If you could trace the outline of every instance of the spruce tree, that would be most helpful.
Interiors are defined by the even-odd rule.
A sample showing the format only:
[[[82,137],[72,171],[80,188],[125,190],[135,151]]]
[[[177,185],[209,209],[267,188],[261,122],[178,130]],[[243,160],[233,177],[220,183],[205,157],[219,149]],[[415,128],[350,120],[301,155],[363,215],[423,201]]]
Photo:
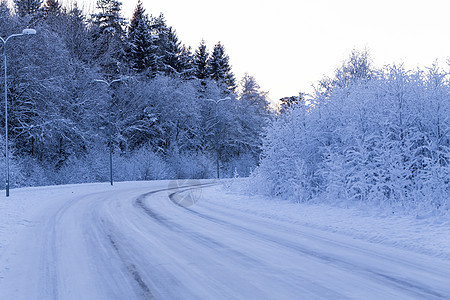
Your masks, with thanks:
[[[229,56],[225,54],[225,50],[222,44],[219,41],[215,46],[212,53],[211,57],[209,58],[208,69],[208,73],[210,78],[220,83],[225,85],[229,91],[234,91],[236,87],[236,81],[229,62]]]
[[[122,2],[115,0],[97,0],[97,8],[101,11],[97,14],[93,14],[93,23],[99,27],[101,33],[108,32],[118,36],[123,36],[124,34],[125,19],[121,15],[121,8]]]
[[[156,61],[157,69],[158,73],[166,73],[166,66],[164,62],[166,55],[166,50],[168,47],[169,42],[168,37],[168,33],[169,29],[166,23],[164,15],[161,13],[158,17],[152,18],[151,23],[151,32],[154,38],[154,43],[156,54]]]
[[[89,54],[92,47],[92,45],[87,27],[86,17],[83,13],[78,7],[77,1],[75,2],[72,8],[69,12],[67,16],[66,22],[66,33],[63,37],[67,45],[67,49],[71,52],[73,56],[83,61],[88,62],[91,58]]]
[[[140,73],[148,70],[153,77],[156,73],[156,46],[154,45],[152,36],[150,30],[150,25],[148,17],[145,13],[145,9],[143,8],[141,0],[139,0],[130,23],[127,40],[127,58],[131,68],[136,72]]]
[[[83,13],[82,10],[79,9],[78,6],[77,2],[74,2],[73,7],[69,12],[69,17],[74,23],[78,24],[82,27],[85,28],[86,22],[86,18]]]
[[[114,0],[97,0],[97,7],[100,11],[99,13],[92,15],[93,19],[93,27],[91,30],[94,47],[93,50],[93,58],[101,65],[106,77],[114,77],[120,73],[119,67],[120,63],[124,56],[124,42],[123,38],[125,33],[124,31],[125,21],[123,17],[121,17],[121,2]]]
[[[201,80],[207,79],[209,74],[208,71],[208,66],[209,54],[206,48],[206,45],[204,40],[202,40],[199,46],[196,50],[194,56],[193,62],[194,66],[194,73],[195,77]]]
[[[162,57],[163,67],[163,71],[165,75],[170,75],[177,74],[178,72],[179,57],[182,51],[178,37],[175,31],[172,27],[168,27],[167,34],[166,44],[162,45],[164,51],[162,52],[163,58]]]
[[[40,9],[42,2],[42,0],[14,0],[16,11],[18,15],[23,17],[23,16],[36,14]]]
[[[195,70],[194,65],[194,57],[191,50],[191,46],[187,47],[183,43],[178,59],[177,71],[183,79],[185,79],[189,80],[194,78],[194,74]]]

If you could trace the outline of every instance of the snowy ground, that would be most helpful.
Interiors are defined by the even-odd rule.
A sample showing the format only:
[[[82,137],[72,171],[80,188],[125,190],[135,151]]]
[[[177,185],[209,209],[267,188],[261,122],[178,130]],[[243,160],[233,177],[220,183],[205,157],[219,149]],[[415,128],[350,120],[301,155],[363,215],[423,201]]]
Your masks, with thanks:
[[[233,183],[231,179],[226,184],[225,195],[215,201],[220,201],[221,205],[234,207],[252,214],[267,218],[319,229],[345,235],[375,243],[384,244],[450,260],[450,216],[438,216],[425,210],[419,214],[410,211],[405,212],[397,211],[394,214],[387,208],[354,204],[337,203],[335,207],[325,204],[294,203],[278,199],[272,199],[264,198],[259,195],[253,196],[244,196],[242,190],[248,190],[246,179],[240,179]]]
[[[408,216],[389,216],[383,213],[316,205],[296,204],[246,196],[233,189],[225,189],[220,185],[204,185],[207,181],[160,181],[148,182],[117,183],[114,187],[104,184],[95,184],[19,189],[11,191],[11,197],[0,196],[0,299],[279,299],[450,299],[450,228],[448,220],[431,217],[420,219]]]

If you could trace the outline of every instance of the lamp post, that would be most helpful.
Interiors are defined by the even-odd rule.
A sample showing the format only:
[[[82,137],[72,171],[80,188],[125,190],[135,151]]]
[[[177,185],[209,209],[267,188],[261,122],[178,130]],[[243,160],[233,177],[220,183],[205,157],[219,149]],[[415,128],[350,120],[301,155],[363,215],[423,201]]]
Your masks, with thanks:
[[[218,110],[217,112],[218,104],[223,101],[231,100],[231,98],[229,97],[224,97],[226,98],[218,99],[219,100],[211,99],[204,99],[207,101],[211,102],[215,104],[215,110],[216,126],[218,123],[218,119],[217,121],[218,115]],[[220,179],[220,167],[219,160],[220,156],[219,147],[217,144],[218,143],[216,140],[216,165],[217,179]],[[216,134],[218,134],[218,130],[216,130]]]
[[[111,108],[108,113],[108,114],[109,138],[110,150],[109,157],[110,177],[110,181],[111,187],[113,184],[113,163],[112,156],[113,152],[112,139],[112,135],[111,116]],[[101,80],[100,79],[94,80],[96,82],[103,83],[107,85],[109,89],[113,83],[122,81],[122,78],[118,79],[116,79],[111,81]]]
[[[9,197],[10,180],[9,175],[9,170],[8,137],[8,114],[7,93],[8,89],[7,88],[7,68],[6,45],[10,38],[22,36],[27,35],[32,35],[36,34],[36,30],[27,28],[23,30],[21,34],[15,34],[11,35],[4,40],[1,36],[0,39],[3,43],[4,73],[4,87],[5,109],[5,145],[6,167],[6,197]]]

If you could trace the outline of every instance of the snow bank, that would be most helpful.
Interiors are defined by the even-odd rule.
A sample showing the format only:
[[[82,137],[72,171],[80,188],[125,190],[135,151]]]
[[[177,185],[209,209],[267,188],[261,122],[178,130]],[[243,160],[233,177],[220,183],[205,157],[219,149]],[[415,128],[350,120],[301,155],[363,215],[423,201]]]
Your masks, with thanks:
[[[389,211],[374,205],[363,204],[346,208],[322,203],[295,203],[277,198],[258,195],[251,195],[247,192],[248,188],[248,179],[235,179],[226,182],[223,186],[206,189],[203,193],[203,201],[220,201],[221,206],[231,209],[236,209],[247,212],[268,220],[284,223],[288,226],[304,226],[324,231],[332,232],[375,243],[387,245],[445,259],[450,259],[450,218],[440,215],[415,216],[408,214],[393,214]],[[215,200],[211,195],[222,195]]]

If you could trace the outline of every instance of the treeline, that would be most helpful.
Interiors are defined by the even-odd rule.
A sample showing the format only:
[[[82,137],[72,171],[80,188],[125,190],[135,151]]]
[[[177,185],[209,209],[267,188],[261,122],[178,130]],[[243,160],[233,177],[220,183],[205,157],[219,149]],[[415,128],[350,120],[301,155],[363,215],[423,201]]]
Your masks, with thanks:
[[[75,3],[69,8],[64,7],[56,0],[14,0],[15,8],[10,8],[4,0],[0,5],[0,36],[6,37],[28,28],[37,29],[37,35],[12,38],[7,44],[8,82],[8,116],[11,163],[11,183],[16,186],[108,180],[108,153],[112,147],[114,155],[114,171],[116,180],[139,180],[196,177],[227,177],[236,172],[246,176],[257,164],[262,143],[261,134],[270,116],[267,98],[252,76],[246,75],[237,83],[224,47],[219,41],[210,53],[203,40],[195,51],[180,42],[175,30],[167,24],[164,15],[154,16],[147,14],[140,0],[129,23],[121,16],[121,2],[111,0],[97,0],[95,14],[87,17]],[[3,113],[0,117],[0,126],[4,127],[6,118]],[[2,133],[0,143],[5,140]]]
[[[285,98],[281,113],[271,125],[264,143],[261,165],[255,171],[252,184],[257,190],[299,201],[325,201],[349,204],[353,202],[370,203],[389,206],[395,210],[409,208],[421,210],[431,208],[449,213],[450,209],[450,73],[435,65],[423,70],[407,70],[403,66],[393,65],[378,69],[372,67],[370,58],[367,52],[354,51],[348,60],[336,72],[335,76],[319,81],[314,95]]]

